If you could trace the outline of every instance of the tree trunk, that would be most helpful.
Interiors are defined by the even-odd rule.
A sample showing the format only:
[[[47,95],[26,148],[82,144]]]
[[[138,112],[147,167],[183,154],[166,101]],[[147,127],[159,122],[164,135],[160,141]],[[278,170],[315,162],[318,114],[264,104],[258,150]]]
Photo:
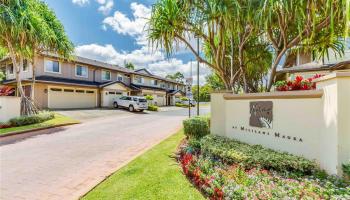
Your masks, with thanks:
[[[247,81],[245,75],[245,73],[243,61],[243,46],[240,46],[239,49],[239,53],[238,51],[239,57],[238,55],[240,69],[242,74],[243,81],[243,85],[244,93],[247,93],[248,92],[248,88]]]
[[[34,90],[35,86],[35,80],[36,82],[35,75],[35,71],[36,67],[35,69],[36,63],[36,58],[35,54],[34,54],[32,62],[32,79],[31,94],[31,100],[34,101],[35,95],[35,88]]]
[[[267,87],[267,92],[271,92],[270,91],[274,82],[275,76],[276,76],[276,72],[278,65],[281,60],[283,56],[286,51],[286,49],[284,49],[280,51],[277,51],[277,56],[271,67],[271,70],[269,79]]]

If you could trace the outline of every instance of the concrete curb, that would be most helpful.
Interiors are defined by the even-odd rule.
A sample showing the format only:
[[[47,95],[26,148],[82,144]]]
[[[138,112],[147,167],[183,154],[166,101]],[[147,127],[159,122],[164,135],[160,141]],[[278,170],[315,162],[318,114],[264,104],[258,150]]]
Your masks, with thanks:
[[[16,135],[23,134],[31,132],[45,130],[53,128],[61,127],[66,126],[77,124],[80,124],[80,122],[72,122],[70,123],[60,124],[46,127],[36,128],[28,130],[19,131],[13,132],[7,133],[9,134],[4,134],[0,135],[0,138],[3,138],[12,136]]]

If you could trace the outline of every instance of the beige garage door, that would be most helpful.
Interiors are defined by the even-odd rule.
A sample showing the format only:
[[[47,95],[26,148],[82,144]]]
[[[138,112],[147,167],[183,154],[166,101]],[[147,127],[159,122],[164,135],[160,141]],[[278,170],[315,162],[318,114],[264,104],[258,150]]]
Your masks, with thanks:
[[[155,99],[157,103],[158,106],[164,106],[165,104],[165,96],[163,95],[157,95]]]
[[[96,90],[83,89],[79,88],[60,88],[56,87],[58,88],[49,88],[48,101],[48,107],[51,108],[57,108],[55,109],[64,108],[62,109],[69,108],[91,108],[96,107],[96,97],[97,93]]]

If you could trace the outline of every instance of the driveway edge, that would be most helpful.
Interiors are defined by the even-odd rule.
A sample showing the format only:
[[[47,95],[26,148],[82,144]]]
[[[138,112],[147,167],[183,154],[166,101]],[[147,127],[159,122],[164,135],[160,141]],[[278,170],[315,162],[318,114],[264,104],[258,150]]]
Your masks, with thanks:
[[[0,138],[3,138],[12,136],[16,135],[23,134],[31,132],[45,130],[53,128],[61,127],[66,126],[77,124],[80,124],[80,122],[69,122],[71,123],[60,124],[46,127],[36,128],[28,130],[18,131],[0,135]]]

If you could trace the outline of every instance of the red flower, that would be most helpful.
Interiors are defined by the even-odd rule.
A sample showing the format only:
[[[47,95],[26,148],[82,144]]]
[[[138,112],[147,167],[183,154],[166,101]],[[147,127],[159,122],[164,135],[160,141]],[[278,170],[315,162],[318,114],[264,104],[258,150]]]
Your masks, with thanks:
[[[304,79],[303,78],[302,76],[296,76],[295,82],[296,80],[296,82],[300,82]]]
[[[223,199],[224,194],[222,190],[219,188],[215,188],[214,191],[214,196],[217,198],[214,198],[220,200]]]

